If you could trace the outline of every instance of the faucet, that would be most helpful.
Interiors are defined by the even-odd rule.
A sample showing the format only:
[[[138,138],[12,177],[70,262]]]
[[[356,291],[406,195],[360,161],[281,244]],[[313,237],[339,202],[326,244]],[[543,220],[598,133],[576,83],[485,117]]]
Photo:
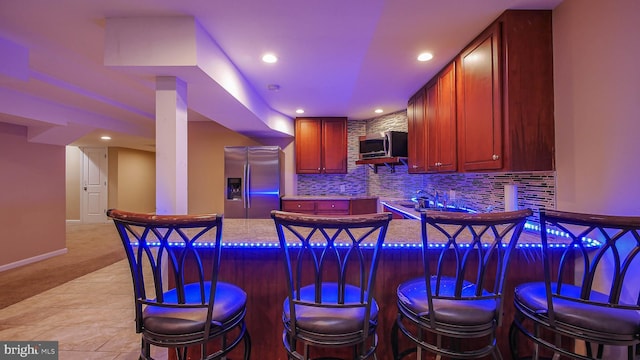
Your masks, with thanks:
[[[428,205],[428,203],[429,193],[422,189],[416,191],[416,195],[415,198],[416,202],[415,206],[415,210],[419,211],[421,209],[425,207],[425,200],[426,200]]]
[[[435,208],[436,207],[438,206],[438,192],[436,191],[432,194],[425,190],[421,189],[416,192],[416,197],[418,204],[416,208],[418,209],[422,209],[431,207],[430,202],[433,202]]]

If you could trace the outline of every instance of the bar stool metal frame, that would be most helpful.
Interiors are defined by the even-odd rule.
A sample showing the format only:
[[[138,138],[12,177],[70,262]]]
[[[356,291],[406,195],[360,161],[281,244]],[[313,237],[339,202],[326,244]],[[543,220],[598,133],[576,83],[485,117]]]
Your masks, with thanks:
[[[316,359],[330,359],[337,355],[327,348],[352,348],[353,359],[377,358],[375,352],[378,342],[376,331],[377,326],[378,306],[373,296],[377,268],[383,243],[391,218],[391,213],[342,216],[323,216],[273,211],[271,215],[274,220],[284,260],[288,293],[283,305],[283,343],[290,359],[306,360],[311,358],[313,350],[322,354]],[[370,264],[366,265],[369,252],[372,252]]]
[[[423,350],[436,355],[436,359],[443,357],[462,359],[482,358],[490,355],[495,359],[502,359],[501,353],[496,345],[496,330],[501,324],[503,313],[503,291],[510,258],[516,247],[527,217],[533,214],[529,209],[508,212],[473,214],[433,211],[421,213],[423,276],[401,283],[397,290],[398,298],[397,302],[398,314],[392,329],[392,347],[394,359],[398,360],[415,352],[417,359],[422,359]],[[408,338],[413,346],[401,351],[399,347],[399,332]]]
[[[107,214],[114,222],[126,253],[133,281],[136,332],[141,334],[141,344],[140,359],[151,359],[151,346],[175,348],[177,359],[198,358],[207,360],[224,359],[226,355],[244,340],[244,360],[250,359],[251,344],[245,321],[247,295],[242,289],[235,285],[218,280],[223,215],[210,214],[204,215],[162,215],[142,214],[110,209]],[[200,346],[200,355],[194,351],[188,348]],[[213,255],[200,253],[204,249],[211,251]]]
[[[603,358],[605,346],[622,346],[627,348],[627,359],[631,360],[640,355],[640,286],[637,281],[637,272],[640,267],[640,217],[587,214],[542,209],[540,212],[544,282],[522,284],[516,287],[514,297],[515,317],[510,329],[510,348],[514,359],[519,359],[518,334],[522,333],[534,343],[532,358],[537,359],[544,355],[550,355],[554,360],[563,357],[586,360]],[[549,254],[552,238],[566,239],[568,243],[562,252],[559,262],[552,267]],[[576,340],[585,342],[585,348],[577,353]],[[602,246],[588,246],[593,240],[600,241]],[[573,271],[574,260],[576,276],[566,276],[566,272]],[[604,280],[610,284],[599,284]],[[604,274],[611,274],[605,277],[600,277]],[[543,355],[541,349],[547,349]]]

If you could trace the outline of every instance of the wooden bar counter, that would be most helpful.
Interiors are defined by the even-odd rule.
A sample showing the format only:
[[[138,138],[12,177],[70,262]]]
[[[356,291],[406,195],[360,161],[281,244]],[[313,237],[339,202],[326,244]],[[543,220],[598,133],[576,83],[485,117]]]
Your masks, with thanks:
[[[223,247],[220,280],[235,284],[243,288],[248,296],[246,323],[252,339],[252,359],[283,360],[287,359],[282,342],[282,304],[287,293],[284,280],[284,268],[274,224],[271,219],[223,219]],[[390,330],[396,318],[396,289],[399,283],[421,275],[420,220],[392,220],[386,237],[385,244],[379,265],[374,295],[380,307],[378,331],[379,341],[377,352],[378,359],[391,359]],[[539,234],[533,231],[524,231],[520,239],[520,246],[511,261],[505,291],[504,322],[498,332],[498,344],[504,358],[509,360],[508,330],[513,318],[513,293],[515,285],[525,282],[543,280],[543,275]],[[228,358],[237,359],[242,358],[242,346],[239,346]]]

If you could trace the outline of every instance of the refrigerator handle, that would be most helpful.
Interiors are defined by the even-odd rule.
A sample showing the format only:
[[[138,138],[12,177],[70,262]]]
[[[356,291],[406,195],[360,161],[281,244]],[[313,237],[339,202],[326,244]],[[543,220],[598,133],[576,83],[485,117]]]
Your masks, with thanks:
[[[250,164],[246,164],[248,165],[245,165],[245,208],[251,208],[250,190],[251,168]]]
[[[247,209],[247,179],[248,181],[247,172],[247,165],[246,162],[243,166],[243,173],[242,190],[242,194],[243,208]]]

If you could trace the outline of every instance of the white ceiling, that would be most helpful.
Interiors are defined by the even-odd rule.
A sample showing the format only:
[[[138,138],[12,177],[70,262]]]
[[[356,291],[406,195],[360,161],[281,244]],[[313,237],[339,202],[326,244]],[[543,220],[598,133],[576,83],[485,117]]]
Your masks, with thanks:
[[[246,89],[266,104],[270,111],[294,119],[298,107],[305,108],[305,116],[346,116],[351,119],[368,119],[379,116],[372,111],[378,107],[389,113],[405,109],[408,98],[505,9],[552,9],[563,0],[225,0],[0,0],[0,48],[6,52],[0,58],[0,121],[28,126],[31,141],[91,146],[99,134],[110,133],[114,139],[110,146],[154,147],[155,75],[172,75],[187,78],[190,110],[189,120],[213,120],[248,136],[283,136],[282,132],[271,129],[261,114],[241,106],[234,96],[224,91],[204,73],[176,71],[110,67],[104,65],[106,18],[126,17],[193,16],[245,79]],[[13,45],[28,52],[28,71],[21,73],[20,56],[5,57]],[[264,52],[273,52],[280,58],[277,64],[262,63],[261,57]],[[421,64],[415,57],[424,50],[434,54],[433,60]],[[280,91],[267,90],[268,84],[279,84]]]

